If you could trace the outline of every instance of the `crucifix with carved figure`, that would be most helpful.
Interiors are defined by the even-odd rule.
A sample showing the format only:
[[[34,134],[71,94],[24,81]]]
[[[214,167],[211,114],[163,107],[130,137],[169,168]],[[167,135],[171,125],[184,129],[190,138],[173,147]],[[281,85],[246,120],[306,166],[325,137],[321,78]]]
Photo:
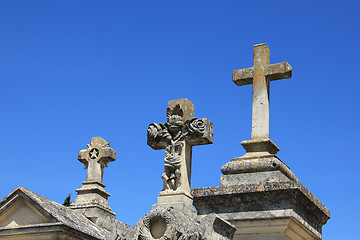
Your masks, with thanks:
[[[192,204],[192,198],[190,194],[191,170],[192,150],[192,146],[210,144],[213,142],[213,124],[206,118],[194,118],[194,105],[187,99],[180,99],[169,102],[167,110],[167,123],[151,123],[148,128],[147,135],[147,142],[149,146],[156,150],[165,149],[164,170],[162,177],[164,182],[163,189],[159,195],[158,203],[173,202],[183,202]]]

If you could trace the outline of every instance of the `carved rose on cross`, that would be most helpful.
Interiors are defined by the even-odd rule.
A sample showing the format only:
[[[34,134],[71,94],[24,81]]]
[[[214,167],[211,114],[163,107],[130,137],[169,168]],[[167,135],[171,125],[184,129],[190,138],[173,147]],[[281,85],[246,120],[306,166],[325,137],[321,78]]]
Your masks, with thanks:
[[[197,135],[201,135],[205,132],[206,128],[206,124],[205,123],[202,119],[194,118],[193,119],[192,118],[188,124],[188,129],[190,133]]]

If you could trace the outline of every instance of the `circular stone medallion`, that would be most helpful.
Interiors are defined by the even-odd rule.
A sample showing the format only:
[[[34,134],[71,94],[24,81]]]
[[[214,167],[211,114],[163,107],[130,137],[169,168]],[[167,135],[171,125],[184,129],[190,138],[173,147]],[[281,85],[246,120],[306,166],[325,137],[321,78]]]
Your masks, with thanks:
[[[158,217],[160,218],[155,218],[151,219],[150,224],[150,231],[153,238],[158,239],[162,237],[166,231],[167,227],[167,223],[166,223],[165,219]]]

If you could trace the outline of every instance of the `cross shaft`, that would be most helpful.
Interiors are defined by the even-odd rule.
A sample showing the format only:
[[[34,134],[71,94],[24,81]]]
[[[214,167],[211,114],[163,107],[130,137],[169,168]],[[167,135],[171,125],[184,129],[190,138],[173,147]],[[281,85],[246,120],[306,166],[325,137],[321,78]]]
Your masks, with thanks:
[[[239,86],[253,84],[252,97],[252,126],[251,139],[265,139],[269,138],[269,95],[270,81],[290,78],[292,74],[292,67],[286,62],[274,64],[270,64],[270,49],[265,43],[254,45],[253,67],[233,71],[233,82]]]

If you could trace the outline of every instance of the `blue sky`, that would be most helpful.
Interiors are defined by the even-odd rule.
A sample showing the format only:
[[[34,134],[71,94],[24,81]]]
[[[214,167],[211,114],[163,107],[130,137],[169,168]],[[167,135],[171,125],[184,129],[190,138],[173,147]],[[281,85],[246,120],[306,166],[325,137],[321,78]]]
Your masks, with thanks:
[[[359,1],[156,1],[33,1],[1,0],[0,5],[0,120],[1,171],[0,199],[20,185],[61,204],[69,192],[76,196],[75,189],[80,188],[86,177],[86,172],[77,158],[78,151],[85,148],[93,136],[100,136],[109,141],[117,153],[117,160],[109,164],[104,174],[104,181],[110,194],[109,203],[119,220],[132,225],[152,208],[161,189],[164,151],[153,151],[146,143],[147,124],[166,121],[166,107],[169,100],[187,98],[195,104],[195,116],[208,118],[215,124],[214,145],[198,146],[193,148],[192,187],[220,186],[221,166],[233,158],[245,154],[240,141],[251,139],[251,86],[237,87],[232,81],[232,71],[252,66],[253,45],[266,42],[271,50],[271,63],[288,61],[293,69],[293,78],[271,83],[270,104],[270,137],[281,148],[278,157],[287,164],[300,180],[331,212],[331,218],[323,229],[323,239],[358,239],[359,192],[358,187],[359,177],[358,136],[360,131],[358,63],[360,51]]]

